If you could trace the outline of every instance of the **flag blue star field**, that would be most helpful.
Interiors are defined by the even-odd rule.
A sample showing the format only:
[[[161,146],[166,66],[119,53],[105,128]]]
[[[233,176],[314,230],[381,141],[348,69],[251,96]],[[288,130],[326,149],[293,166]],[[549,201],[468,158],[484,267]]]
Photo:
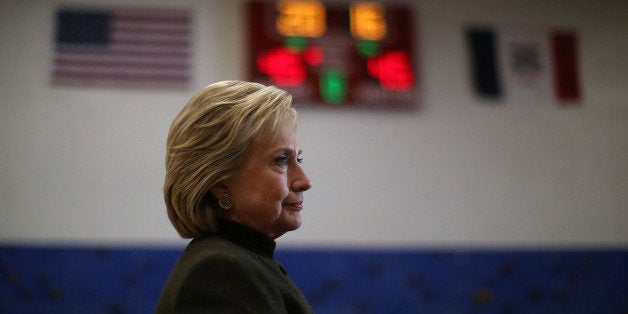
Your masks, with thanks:
[[[51,71],[53,83],[74,83],[132,85],[185,86],[191,79],[191,66],[190,61],[192,41],[191,16],[184,10],[167,10],[132,8],[134,9],[111,9],[59,8],[56,13],[53,63]]]

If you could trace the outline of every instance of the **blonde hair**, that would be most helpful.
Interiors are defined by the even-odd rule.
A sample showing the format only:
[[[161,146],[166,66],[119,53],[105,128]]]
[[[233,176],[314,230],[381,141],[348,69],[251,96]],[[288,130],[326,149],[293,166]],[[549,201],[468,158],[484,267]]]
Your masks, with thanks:
[[[237,81],[222,81],[205,87],[190,99],[172,123],[168,137],[165,166],[166,172],[164,187],[164,196],[169,219],[179,234],[184,238],[191,238],[199,236],[204,233],[214,231],[216,227],[215,198],[211,195],[210,188],[219,184],[237,173],[241,168],[250,149],[256,141],[267,140],[275,136],[281,127],[288,126],[296,129],[298,117],[291,105],[293,99],[288,93],[273,86],[266,86],[256,83]]]

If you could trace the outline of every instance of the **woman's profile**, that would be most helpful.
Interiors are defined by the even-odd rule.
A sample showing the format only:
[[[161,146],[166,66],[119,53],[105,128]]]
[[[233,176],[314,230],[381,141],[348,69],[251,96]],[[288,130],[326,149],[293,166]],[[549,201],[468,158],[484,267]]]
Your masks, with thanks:
[[[303,193],[311,187],[311,183],[301,166],[301,149],[295,137],[298,119],[290,94],[275,87],[240,81],[224,81],[207,86],[190,99],[173,122],[167,140],[164,197],[169,218],[176,231],[184,238],[192,239],[175,265],[164,287],[156,308],[157,313],[313,313],[307,300],[288,276],[284,268],[274,257],[275,239],[287,232],[300,228],[303,205]]]

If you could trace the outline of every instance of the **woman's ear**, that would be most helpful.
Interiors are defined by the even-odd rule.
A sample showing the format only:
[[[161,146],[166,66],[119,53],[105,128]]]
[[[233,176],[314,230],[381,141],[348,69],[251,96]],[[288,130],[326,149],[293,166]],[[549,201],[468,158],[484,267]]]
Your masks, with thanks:
[[[228,190],[227,186],[223,183],[218,183],[210,188],[210,192],[218,199],[224,194],[228,192]]]

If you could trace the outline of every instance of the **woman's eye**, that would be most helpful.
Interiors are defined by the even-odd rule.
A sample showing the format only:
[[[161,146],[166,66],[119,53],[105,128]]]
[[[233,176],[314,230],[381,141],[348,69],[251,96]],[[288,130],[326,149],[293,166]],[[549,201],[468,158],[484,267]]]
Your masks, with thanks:
[[[299,156],[298,156],[296,160],[297,160],[297,163],[301,164],[303,161],[303,157]]]
[[[286,156],[280,156],[275,159],[275,163],[281,165],[286,165],[288,162],[288,157]]]

